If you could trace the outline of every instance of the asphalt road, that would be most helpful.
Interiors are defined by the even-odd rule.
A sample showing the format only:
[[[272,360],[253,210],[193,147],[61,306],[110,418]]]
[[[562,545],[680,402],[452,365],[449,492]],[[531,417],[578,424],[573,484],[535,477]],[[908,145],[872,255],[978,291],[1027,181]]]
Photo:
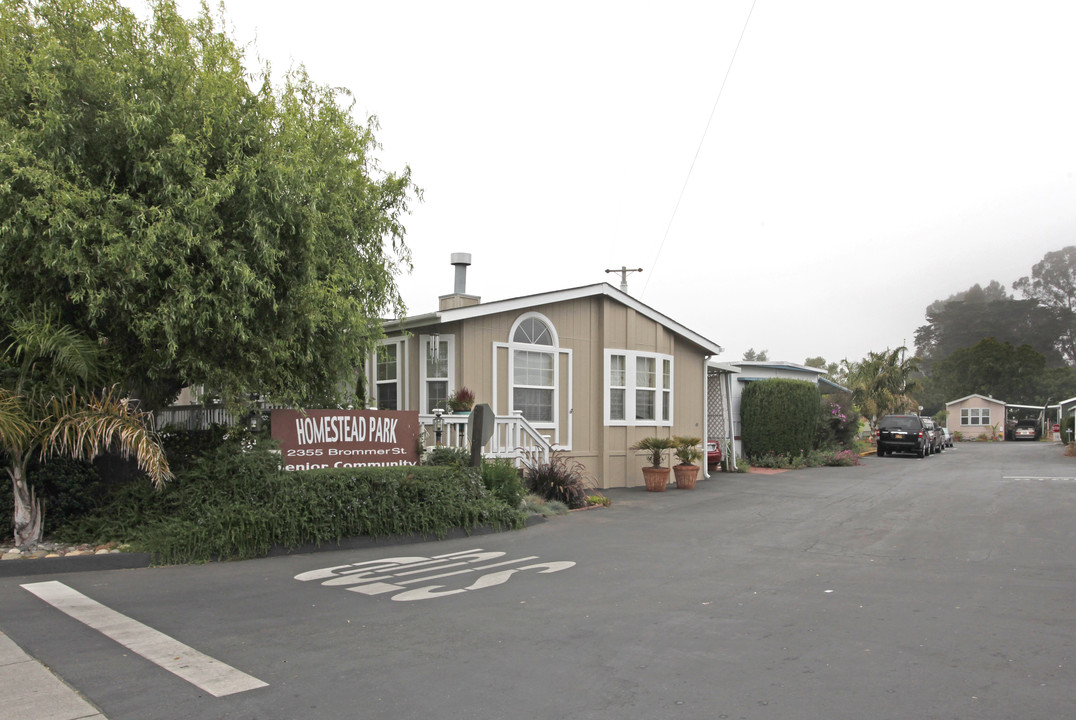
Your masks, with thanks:
[[[653,718],[997,719],[1050,720],[1076,716],[1076,461],[1050,443],[963,444],[936,457],[867,458],[860,467],[801,470],[772,475],[719,475],[690,491],[611,490],[612,508],[574,513],[518,532],[433,542],[324,552],[226,564],[76,573],[0,579],[0,630],[86,696],[111,720],[232,718],[396,720],[438,718],[600,719]],[[265,685],[217,695],[180,675],[198,662],[165,643],[157,653],[180,658],[170,670],[122,630],[128,618],[212,658],[208,673],[226,666]],[[76,614],[100,604],[111,617],[97,630],[38,596],[75,597]]]

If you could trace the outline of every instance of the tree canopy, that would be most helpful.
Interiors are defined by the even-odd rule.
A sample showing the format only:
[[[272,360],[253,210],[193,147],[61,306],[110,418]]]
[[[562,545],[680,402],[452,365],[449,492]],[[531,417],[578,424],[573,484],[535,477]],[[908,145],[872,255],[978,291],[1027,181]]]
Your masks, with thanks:
[[[1072,363],[1076,363],[1076,245],[1047,254],[1033,266],[1031,274],[1013,282],[1013,289],[1023,295],[1022,299],[1010,296],[1005,287],[995,280],[984,287],[977,284],[967,290],[930,304],[926,310],[927,323],[916,331],[916,345],[924,373],[920,403],[931,413],[942,409],[946,401],[974,393],[993,395],[1015,403],[1035,404],[1051,398],[1069,397],[1076,388]]]
[[[1047,368],[1046,358],[1028,345],[1016,346],[987,337],[969,348],[961,348],[934,365],[931,380],[937,394],[950,400],[973,394],[991,396],[1013,404],[1039,404],[1051,399],[1055,401],[1076,395],[1076,376],[1069,367]]]
[[[916,378],[919,368],[919,358],[907,356],[907,348],[899,347],[881,352],[871,352],[861,361],[847,364],[847,382],[851,391],[854,407],[870,422],[872,429],[879,418],[891,412],[916,411],[919,405],[914,398],[923,388]]]
[[[808,367],[812,367],[824,370],[829,377],[835,381],[841,374],[841,365],[835,362],[828,362],[821,355],[816,357],[810,357],[806,358],[803,364]]]
[[[169,401],[185,385],[200,385],[233,401],[256,393],[292,403],[340,401],[341,386],[381,334],[380,318],[404,312],[394,278],[411,267],[402,218],[419,193],[407,168],[397,173],[381,171],[375,157],[377,119],[353,120],[348,91],[318,85],[299,67],[274,88],[267,67],[248,70],[244,51],[214,21],[205,6],[194,21],[180,17],[172,0],[154,2],[152,19],[143,22],[114,0],[3,0],[0,15],[0,258],[0,324],[27,308],[53,313],[65,323],[105,345],[115,369],[150,407]]]
[[[1057,347],[1057,338],[1065,332],[1065,325],[1055,311],[1042,305],[1034,298],[1020,300],[1010,297],[1003,286],[995,281],[984,288],[977,284],[968,290],[932,303],[926,310],[927,324],[916,330],[916,351],[924,362],[924,368],[929,372],[933,364],[947,357],[959,349],[971,347],[988,336],[1018,346],[1026,344],[1044,356],[1048,364],[1055,366],[1063,364],[1064,359]]]
[[[1060,250],[1047,253],[1042,260],[1034,265],[1030,276],[1025,276],[1013,283],[1013,289],[1019,291],[1026,299],[1035,301],[1041,306],[1052,311],[1063,331],[1057,339],[1057,346],[1069,363],[1076,363],[1076,246],[1069,246]]]

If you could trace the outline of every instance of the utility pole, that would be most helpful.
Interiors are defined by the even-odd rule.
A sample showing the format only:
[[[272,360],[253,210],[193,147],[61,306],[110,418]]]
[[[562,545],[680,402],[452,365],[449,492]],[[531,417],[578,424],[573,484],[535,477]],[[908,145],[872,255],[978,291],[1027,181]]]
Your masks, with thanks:
[[[621,274],[620,290],[626,293],[628,292],[627,275],[634,272],[642,272],[643,268],[630,269],[625,266],[618,270],[616,269],[606,269],[605,273],[617,273]]]

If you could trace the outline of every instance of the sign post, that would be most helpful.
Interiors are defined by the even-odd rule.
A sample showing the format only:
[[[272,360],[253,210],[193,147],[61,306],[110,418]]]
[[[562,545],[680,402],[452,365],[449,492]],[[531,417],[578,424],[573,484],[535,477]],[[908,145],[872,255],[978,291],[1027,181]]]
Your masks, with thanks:
[[[496,420],[494,412],[489,404],[481,404],[473,407],[468,423],[468,435],[470,443],[472,467],[480,467],[483,447],[493,435]]]

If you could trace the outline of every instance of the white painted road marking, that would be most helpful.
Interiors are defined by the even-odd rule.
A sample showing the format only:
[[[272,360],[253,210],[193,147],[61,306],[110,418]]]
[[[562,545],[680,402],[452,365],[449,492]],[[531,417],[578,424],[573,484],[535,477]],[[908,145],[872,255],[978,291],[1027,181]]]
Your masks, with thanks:
[[[1076,477],[1055,477],[1023,476],[1003,476],[1003,480],[1020,480],[1043,481],[1067,481],[1069,482],[1076,481]]]
[[[298,574],[294,579],[302,581],[320,580],[323,586],[343,586],[349,591],[369,595],[396,593],[390,599],[403,602],[437,598],[500,585],[506,582],[519,571],[534,571],[540,574],[554,573],[574,566],[576,562],[566,561],[530,563],[521,567],[498,569],[538,560],[536,555],[490,563],[486,561],[502,558],[505,552],[474,549],[434,557],[402,556],[319,569]],[[409,590],[406,586],[447,578],[461,576],[497,569],[484,574],[465,587],[443,590],[444,586],[437,583]],[[451,568],[463,568],[446,572]]]
[[[141,656],[216,697],[220,697],[267,686],[264,682],[195,650],[160,632],[111,609],[59,582],[50,581],[20,585],[25,589],[64,613],[94,629]]]

